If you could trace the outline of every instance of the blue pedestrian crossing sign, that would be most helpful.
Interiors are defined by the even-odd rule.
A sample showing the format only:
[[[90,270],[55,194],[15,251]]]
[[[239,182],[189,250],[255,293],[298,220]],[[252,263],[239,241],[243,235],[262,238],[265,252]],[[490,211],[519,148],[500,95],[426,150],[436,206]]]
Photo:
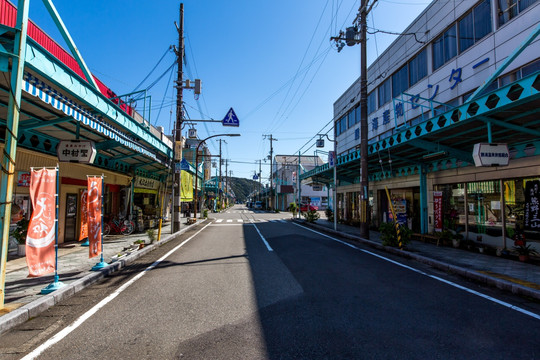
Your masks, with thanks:
[[[232,107],[231,107],[222,121],[222,125],[225,126],[233,126],[238,127],[239,125],[239,120]]]

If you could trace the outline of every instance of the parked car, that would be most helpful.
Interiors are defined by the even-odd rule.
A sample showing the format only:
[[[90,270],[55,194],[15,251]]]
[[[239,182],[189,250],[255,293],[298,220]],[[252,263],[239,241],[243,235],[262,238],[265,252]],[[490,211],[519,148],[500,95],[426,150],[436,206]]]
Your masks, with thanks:
[[[302,204],[300,207],[300,212],[317,211],[318,209],[318,207],[310,204]]]
[[[263,209],[263,205],[261,201],[259,201],[255,202],[254,210],[255,209]]]

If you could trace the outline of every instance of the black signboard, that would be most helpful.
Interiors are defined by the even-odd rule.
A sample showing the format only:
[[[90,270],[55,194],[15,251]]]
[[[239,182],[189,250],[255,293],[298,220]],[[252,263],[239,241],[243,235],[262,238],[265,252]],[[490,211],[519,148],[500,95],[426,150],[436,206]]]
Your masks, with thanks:
[[[527,181],[525,188],[525,202],[524,225],[524,230],[540,230],[540,211],[539,207],[540,193],[540,180],[535,180],[533,181]]]

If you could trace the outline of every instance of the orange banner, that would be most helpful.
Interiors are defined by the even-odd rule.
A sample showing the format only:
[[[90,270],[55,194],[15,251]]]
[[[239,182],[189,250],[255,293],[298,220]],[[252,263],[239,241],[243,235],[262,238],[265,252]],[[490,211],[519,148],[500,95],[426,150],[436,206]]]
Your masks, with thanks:
[[[88,229],[89,251],[89,259],[98,256],[101,252],[102,216],[101,218],[102,206],[102,177],[88,177],[88,192],[87,196],[88,206]]]
[[[30,190],[29,188],[33,212],[28,227],[26,243],[26,259],[29,271],[29,277],[38,277],[51,272],[55,271],[55,236],[56,202],[55,198],[56,190],[56,169],[31,170]]]
[[[81,212],[80,210],[81,217],[81,221],[79,235],[79,241],[81,241],[88,237],[88,208],[87,197],[88,191],[89,190],[85,189],[84,190],[80,190],[79,197],[80,195]]]

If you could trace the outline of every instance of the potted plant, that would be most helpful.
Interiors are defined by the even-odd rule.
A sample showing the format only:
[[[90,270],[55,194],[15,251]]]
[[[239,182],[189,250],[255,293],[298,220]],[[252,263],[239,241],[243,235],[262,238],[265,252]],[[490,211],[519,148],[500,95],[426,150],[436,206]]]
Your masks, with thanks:
[[[536,255],[537,251],[536,250],[532,248],[530,244],[528,245],[522,244],[524,245],[516,246],[515,245],[514,249],[518,254],[519,260],[523,262],[527,262],[529,259],[530,255]]]
[[[134,245],[138,246],[138,249],[141,249],[145,247],[145,241],[141,239],[134,241]]]
[[[30,221],[28,219],[24,218],[17,222],[16,228],[11,232],[11,234],[16,240],[18,244],[18,254],[19,256],[23,256],[25,255],[26,245],[26,241],[28,226]]]
[[[383,246],[399,247],[399,242],[396,228],[394,223],[389,222],[387,223],[381,223],[379,230],[381,237]],[[399,225],[401,242],[402,247],[410,243],[412,232],[413,231],[404,226]]]
[[[333,222],[334,220],[334,214],[332,209],[328,208],[325,210],[325,214],[328,221]]]

